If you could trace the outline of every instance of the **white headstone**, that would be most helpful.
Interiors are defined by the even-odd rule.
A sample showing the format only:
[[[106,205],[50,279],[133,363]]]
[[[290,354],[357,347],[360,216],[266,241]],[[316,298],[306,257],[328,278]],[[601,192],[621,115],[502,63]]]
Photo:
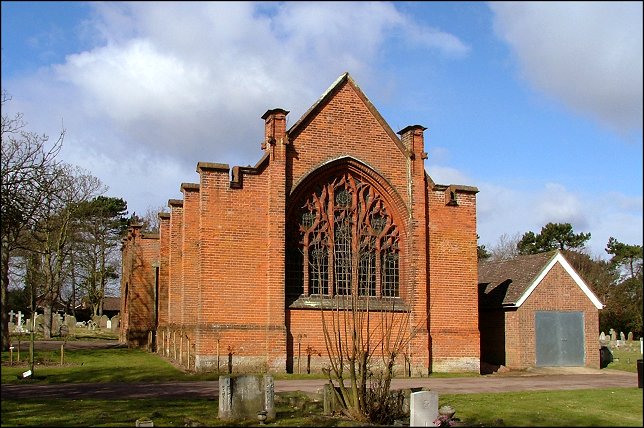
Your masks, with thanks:
[[[108,319],[106,323],[106,327],[107,329],[111,329],[111,324],[112,324],[111,320]]]
[[[419,391],[410,394],[410,426],[435,426],[434,422],[438,417],[438,394],[433,391]]]
[[[17,321],[15,329],[16,332],[21,333],[23,332],[23,323],[24,323],[23,319],[23,315],[20,310],[19,312],[18,310],[17,317]]]

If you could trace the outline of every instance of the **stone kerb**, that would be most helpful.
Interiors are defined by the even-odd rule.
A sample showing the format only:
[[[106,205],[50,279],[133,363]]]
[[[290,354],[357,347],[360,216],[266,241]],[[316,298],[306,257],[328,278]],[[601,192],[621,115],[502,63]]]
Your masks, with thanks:
[[[239,376],[219,376],[219,405],[218,418],[226,420],[250,420],[257,421],[257,414],[261,411],[266,411],[267,421],[275,420],[274,395],[274,381],[272,375],[241,375]]]

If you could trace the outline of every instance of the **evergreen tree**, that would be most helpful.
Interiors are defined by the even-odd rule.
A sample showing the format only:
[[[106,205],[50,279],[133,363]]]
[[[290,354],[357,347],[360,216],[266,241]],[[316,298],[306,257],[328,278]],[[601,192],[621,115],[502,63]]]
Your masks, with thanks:
[[[643,282],[642,271],[643,253],[641,245],[630,245],[619,242],[611,236],[607,244],[606,252],[612,256],[609,262],[611,270],[618,279],[611,291],[611,306],[607,308],[605,317],[609,318],[613,328],[618,331],[631,331],[641,337],[643,333]]]
[[[574,234],[571,223],[549,223],[542,227],[540,234],[536,234],[531,231],[525,233],[517,245],[520,254],[533,254],[550,251],[555,249],[564,250],[580,250],[591,237],[591,233],[584,233]]]
[[[76,261],[80,267],[79,272],[80,285],[88,302],[92,308],[93,315],[102,315],[102,307],[108,283],[118,278],[119,258],[117,252],[120,241],[128,227],[127,204],[122,198],[99,196],[79,205],[77,215],[78,248],[76,252]]]

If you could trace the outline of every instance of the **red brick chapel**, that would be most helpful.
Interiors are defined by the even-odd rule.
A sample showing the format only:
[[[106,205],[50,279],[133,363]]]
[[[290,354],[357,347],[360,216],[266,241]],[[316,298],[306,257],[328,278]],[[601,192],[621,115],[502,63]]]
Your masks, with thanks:
[[[181,184],[182,199],[169,199],[169,213],[159,213],[159,232],[152,234],[133,224],[122,246],[121,313],[121,341],[161,353],[189,369],[206,370],[216,367],[225,370],[230,358],[234,371],[259,368],[273,372],[296,372],[307,348],[314,368],[322,368],[327,360],[319,307],[320,296],[359,294],[360,298],[371,298],[373,311],[386,311],[401,307],[422,323],[408,349],[410,373],[421,376],[431,372],[465,371],[480,372],[480,339],[478,320],[476,186],[436,184],[426,171],[425,127],[413,124],[395,133],[347,72],[338,78],[310,109],[288,129],[285,123],[289,112],[278,107],[263,114],[265,132],[260,159],[253,168],[206,162],[197,162],[198,182]]]

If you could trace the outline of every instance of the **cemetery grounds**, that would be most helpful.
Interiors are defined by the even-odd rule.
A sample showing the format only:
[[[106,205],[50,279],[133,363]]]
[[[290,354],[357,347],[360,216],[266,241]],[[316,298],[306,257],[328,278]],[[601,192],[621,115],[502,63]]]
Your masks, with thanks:
[[[597,389],[508,392],[477,394],[443,394],[439,396],[439,406],[449,405],[456,409],[455,420],[457,426],[643,426],[642,388],[607,388]],[[126,390],[131,382],[174,382],[218,380],[218,373],[187,373],[159,356],[142,350],[117,347],[115,335],[96,331],[87,331],[71,335],[60,342],[66,349],[62,352],[57,343],[46,350],[34,352],[34,375],[28,379],[18,379],[28,367],[29,351],[28,337],[22,336],[20,359],[15,351],[2,353],[2,384],[26,383],[31,384],[91,383],[117,382]],[[259,421],[255,420],[229,422],[218,419],[218,398],[187,397],[179,399],[157,398],[135,399],[89,399],[77,398],[42,399],[37,396],[27,399],[13,399],[2,394],[1,426],[79,426],[130,427],[139,422],[151,420],[155,426],[259,426]],[[323,415],[323,404],[317,394],[299,392],[275,393],[276,419],[265,424],[275,426],[362,426],[339,415],[327,416]],[[636,361],[643,357],[638,350],[623,348],[613,350],[614,360],[606,369],[636,372]],[[107,338],[113,340],[115,347],[99,349],[88,348],[80,344]],[[276,379],[298,379],[314,377],[315,375],[276,375]]]

